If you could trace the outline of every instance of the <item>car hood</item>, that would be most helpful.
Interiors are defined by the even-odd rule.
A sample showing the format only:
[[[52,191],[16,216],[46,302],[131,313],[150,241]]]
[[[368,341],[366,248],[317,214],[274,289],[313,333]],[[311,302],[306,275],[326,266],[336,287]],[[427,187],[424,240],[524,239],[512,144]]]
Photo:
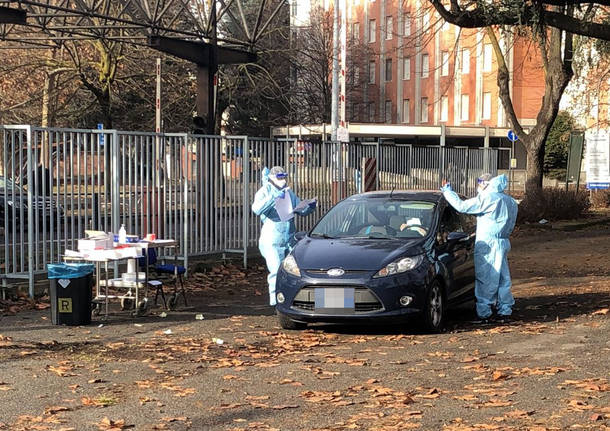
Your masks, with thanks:
[[[364,270],[369,271],[377,270],[403,256],[411,256],[423,253],[424,239],[392,240],[358,239],[326,239],[305,237],[297,244],[292,252],[299,267],[305,270],[325,270],[333,268],[341,268],[345,270]]]

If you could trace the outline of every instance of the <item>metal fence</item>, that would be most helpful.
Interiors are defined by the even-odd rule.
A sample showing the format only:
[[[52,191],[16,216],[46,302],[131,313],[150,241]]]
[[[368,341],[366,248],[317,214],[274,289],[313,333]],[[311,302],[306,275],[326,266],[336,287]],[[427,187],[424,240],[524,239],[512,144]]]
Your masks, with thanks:
[[[442,178],[450,179],[457,191],[466,195],[473,194],[476,186],[475,179],[483,172],[497,173],[499,150],[434,146],[389,145],[382,142],[341,144],[332,142],[316,143],[235,136],[203,136],[180,133],[162,134],[108,130],[87,130],[40,128],[28,126],[0,126],[0,277],[5,288],[11,279],[28,278],[33,295],[34,276],[45,273],[47,263],[61,260],[65,249],[74,249],[86,229],[117,232],[123,223],[128,233],[156,233],[158,237],[174,238],[180,243],[179,256],[186,261],[192,256],[226,252],[242,253],[246,263],[248,247],[256,246],[261,227],[260,220],[250,211],[250,205],[260,184],[262,168],[283,165],[289,174],[291,188],[302,198],[318,197],[319,206],[315,216],[297,219],[298,230],[307,230],[338,200],[362,191],[362,162],[365,157],[377,159],[377,189],[438,189]]]

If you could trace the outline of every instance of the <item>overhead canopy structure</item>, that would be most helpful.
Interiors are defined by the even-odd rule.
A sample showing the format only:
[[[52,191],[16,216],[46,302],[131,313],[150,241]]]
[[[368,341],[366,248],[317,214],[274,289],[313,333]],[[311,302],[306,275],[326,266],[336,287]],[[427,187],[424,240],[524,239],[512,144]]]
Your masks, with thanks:
[[[213,96],[214,77],[220,64],[256,62],[256,47],[271,23],[286,4],[286,0],[257,0],[256,13],[248,15],[244,13],[245,9],[243,0],[8,0],[0,0],[0,48],[37,49],[56,48],[67,41],[90,40],[105,40],[147,46],[195,63],[198,68],[198,115],[207,119],[208,130],[214,127]],[[222,20],[230,22],[235,31],[228,35],[219,30],[218,23]]]

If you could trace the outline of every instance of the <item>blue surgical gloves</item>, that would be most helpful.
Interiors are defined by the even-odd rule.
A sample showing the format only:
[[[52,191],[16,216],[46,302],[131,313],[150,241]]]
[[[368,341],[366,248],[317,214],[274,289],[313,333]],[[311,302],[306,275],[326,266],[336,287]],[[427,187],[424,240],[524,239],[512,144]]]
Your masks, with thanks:
[[[448,182],[440,188],[441,192],[453,191],[450,183]]]

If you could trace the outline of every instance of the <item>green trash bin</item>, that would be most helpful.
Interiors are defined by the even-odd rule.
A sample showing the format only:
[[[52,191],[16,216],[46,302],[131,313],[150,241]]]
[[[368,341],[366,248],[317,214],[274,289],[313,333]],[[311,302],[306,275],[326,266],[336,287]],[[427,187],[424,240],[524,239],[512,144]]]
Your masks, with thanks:
[[[51,305],[52,323],[56,325],[87,325],[91,323],[91,311],[93,276],[94,264],[72,263],[56,263],[47,265],[48,275],[50,282],[50,299]]]

